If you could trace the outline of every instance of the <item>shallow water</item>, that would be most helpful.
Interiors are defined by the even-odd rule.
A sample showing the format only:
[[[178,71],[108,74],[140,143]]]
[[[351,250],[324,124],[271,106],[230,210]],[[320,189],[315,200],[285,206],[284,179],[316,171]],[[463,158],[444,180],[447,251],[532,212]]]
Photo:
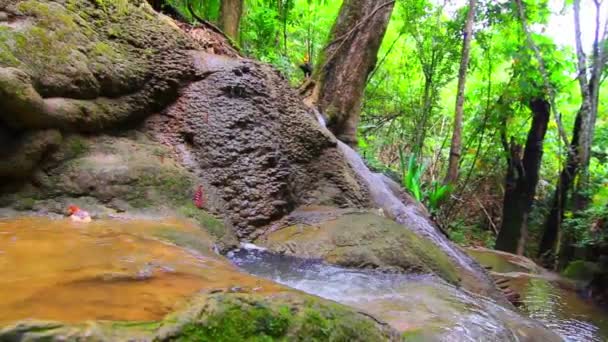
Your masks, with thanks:
[[[156,320],[180,306],[190,296],[198,292],[228,289],[234,286],[274,290],[278,286],[240,272],[231,264],[215,255],[204,242],[209,240],[199,229],[182,223],[143,221],[99,221],[89,224],[76,224],[66,220],[51,220],[40,218],[26,218],[14,220],[0,220],[0,274],[0,324],[28,318],[69,322],[81,322],[87,320],[108,320],[141,321]],[[155,238],[155,236],[169,236],[197,249],[189,249]]]
[[[576,292],[560,288],[544,279],[522,279],[513,279],[509,285],[522,295],[523,309],[532,317],[543,322],[549,327],[558,333],[567,341],[583,342],[587,341],[594,342],[608,341],[608,315],[605,311],[582,299]]]
[[[528,259],[506,253],[482,249],[468,249],[468,253],[484,266],[490,267],[493,272],[500,274],[501,278],[509,279],[508,284],[510,289],[521,295],[522,309],[531,317],[541,321],[568,341],[582,342],[586,341],[595,342],[608,341],[608,313],[584,299],[575,291],[559,287],[558,282],[554,284],[549,280],[558,280],[559,276],[541,268]]]
[[[447,341],[510,341],[517,340],[519,331],[523,329],[525,334],[537,336],[539,341],[553,341],[557,337],[543,330],[541,326],[501,307],[487,300],[467,294],[430,275],[417,275],[389,274],[372,271],[348,269],[325,264],[319,261],[299,259],[287,256],[275,255],[264,251],[243,248],[228,255],[235,264],[252,274],[270,279],[293,288],[354,307],[390,325],[403,333],[415,333],[424,340],[436,340]]]
[[[338,140],[337,143],[339,150],[343,153],[349,164],[356,173],[363,181],[369,190],[372,200],[378,208],[382,209],[384,213],[398,223],[411,230],[417,234],[430,240],[452,259],[460,270],[463,283],[469,288],[479,293],[483,293],[498,300],[500,298],[490,285],[490,280],[478,264],[473,261],[471,257],[458,248],[437,229],[424,215],[419,212],[417,207],[412,205],[405,205],[391,189],[384,180],[384,175],[372,172],[365,164],[361,156],[352,148]],[[326,127],[325,119],[317,110],[315,114],[320,125]]]

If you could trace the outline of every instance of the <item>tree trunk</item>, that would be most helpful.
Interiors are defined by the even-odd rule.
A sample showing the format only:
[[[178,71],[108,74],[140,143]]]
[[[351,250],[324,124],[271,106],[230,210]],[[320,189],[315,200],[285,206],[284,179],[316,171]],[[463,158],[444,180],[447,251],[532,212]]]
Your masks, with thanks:
[[[569,193],[572,189],[574,209],[575,213],[584,209],[589,201],[585,192],[587,183],[587,175],[591,152],[591,148],[599,104],[599,85],[604,66],[602,62],[605,54],[604,42],[608,36],[608,18],[604,24],[604,36],[599,38],[600,23],[599,19],[600,5],[596,2],[595,34],[591,74],[588,79],[587,61],[582,44],[582,34],[580,26],[580,0],[574,0],[574,7],[575,38],[577,58],[578,79],[582,100],[581,107],[577,113],[572,140],[569,146],[567,161],[565,168],[561,172],[560,179],[553,198],[551,211],[545,222],[543,235],[539,249],[539,256],[546,255],[555,248],[558,238]],[[571,238],[565,235],[560,244],[560,264],[564,264],[567,260],[571,251]],[[574,179],[579,175],[579,185],[575,187]]]
[[[502,225],[496,243],[495,249],[523,255],[527,234],[528,216],[532,207],[539,177],[539,172],[542,159],[544,138],[547,130],[551,109],[550,103],[545,99],[534,99],[528,104],[533,114],[532,123],[528,134],[522,160],[520,156],[522,147],[512,143],[506,180],[506,189],[503,204],[503,216]]]
[[[239,35],[240,20],[241,20],[243,9],[243,0],[222,0],[221,4],[220,13],[220,26],[226,35],[235,41],[238,41]]]
[[[376,64],[378,51],[384,36],[395,2],[387,0],[345,0],[342,5],[339,15],[332,29],[328,43],[324,50],[321,54],[314,74],[315,86],[310,100],[318,106],[319,110],[327,116],[328,128],[341,140],[350,145],[356,145],[356,131],[361,109],[361,104],[368,76]]]
[[[475,15],[476,0],[469,0],[469,9],[465,26],[464,32],[462,53],[458,79],[458,86],[455,113],[454,124],[449,157],[448,169],[444,183],[449,184],[456,183],[459,173],[459,163],[461,154],[463,111],[465,91],[465,87],[469,62],[470,48],[473,30],[473,26]]]

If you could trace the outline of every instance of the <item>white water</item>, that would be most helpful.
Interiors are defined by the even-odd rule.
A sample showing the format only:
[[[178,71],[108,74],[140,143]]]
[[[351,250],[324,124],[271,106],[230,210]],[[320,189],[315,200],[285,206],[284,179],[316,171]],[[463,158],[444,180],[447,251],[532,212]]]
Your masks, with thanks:
[[[453,244],[442,234],[438,230],[428,219],[421,214],[415,206],[411,205],[405,205],[391,190],[383,180],[383,175],[371,172],[357,152],[342,142],[338,140],[338,146],[345,156],[353,170],[362,178],[370,192],[372,199],[377,206],[382,209],[385,214],[400,224],[420,235],[424,236],[436,244],[447,254],[463,269],[468,271],[482,282],[487,282],[491,281],[479,266],[467,255]],[[326,124],[324,117],[317,111],[315,111],[316,118],[320,125],[325,128]]]
[[[458,289],[431,275],[386,274],[370,270],[348,269],[323,263],[319,261],[274,254],[254,248],[250,249],[242,248],[229,253],[228,256],[235,264],[249,273],[270,279],[278,283],[324,298],[339,302],[371,315],[376,319],[387,323],[399,331],[415,330],[420,328],[429,329],[429,339],[435,341],[520,341],[527,334],[533,334],[533,341],[558,341],[557,336],[546,330],[539,324],[502,307],[489,300],[473,296]]]

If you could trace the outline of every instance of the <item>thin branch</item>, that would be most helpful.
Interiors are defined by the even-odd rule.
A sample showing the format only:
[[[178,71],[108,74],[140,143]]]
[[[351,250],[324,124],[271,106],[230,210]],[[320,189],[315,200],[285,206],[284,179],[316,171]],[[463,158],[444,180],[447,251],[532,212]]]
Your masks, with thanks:
[[[387,51],[382,58],[376,65],[373,70],[368,77],[366,81],[366,85],[371,80],[379,68],[381,66],[392,51],[394,47],[403,34],[403,32],[400,32],[396,39],[394,40]]]

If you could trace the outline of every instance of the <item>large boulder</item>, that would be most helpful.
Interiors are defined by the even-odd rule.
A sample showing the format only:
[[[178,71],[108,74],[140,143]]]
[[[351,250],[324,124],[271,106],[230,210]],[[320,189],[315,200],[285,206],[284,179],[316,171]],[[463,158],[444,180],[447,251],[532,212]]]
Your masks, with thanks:
[[[310,259],[322,259],[330,263],[346,267],[359,268],[370,268],[384,271],[408,273],[435,273],[449,282],[456,284],[460,281],[456,267],[448,256],[430,241],[416,234],[391,220],[369,212],[354,212],[350,210],[339,210],[328,208],[305,208],[291,213],[284,227],[278,228],[256,240],[256,243],[274,252]]]
[[[146,135],[136,132],[129,132],[121,135],[103,135],[86,137],[78,134],[68,135],[56,149],[39,165],[40,170],[34,174],[32,185],[17,186],[17,191],[10,191],[11,185],[4,185],[5,193],[0,195],[0,207],[63,215],[69,205],[75,204],[87,209],[94,217],[99,218],[124,215],[153,217],[174,216],[182,216],[194,219],[204,227],[226,247],[234,245],[234,235],[228,222],[216,219],[210,212],[219,213],[219,208],[214,207],[214,194],[209,192],[204,195],[208,210],[202,210],[194,206],[192,199],[194,193],[199,184],[196,176],[171,158],[172,151],[165,146],[149,139]]]
[[[27,178],[46,153],[56,148],[61,139],[61,132],[98,132],[138,121],[153,111],[161,109],[175,99],[182,84],[197,77],[189,53],[199,45],[188,38],[179,28],[157,14],[142,0],[96,1],[4,0],[0,2],[0,134],[11,139],[0,146],[0,178],[17,179]]]
[[[143,0],[91,1],[10,0],[1,2],[0,44],[0,121],[15,129],[43,129],[54,128],[73,131],[97,131],[141,118],[153,110],[161,108],[175,98],[181,83],[195,76],[189,53],[195,46],[182,31],[162,20]]]
[[[368,193],[337,147],[337,139],[319,125],[295,92],[281,75],[269,66],[252,61],[205,54],[200,54],[196,60],[197,67],[206,77],[187,86],[178,101],[160,115],[150,118],[146,126],[158,140],[174,148],[181,161],[197,170],[220,195],[225,202],[225,211],[236,228],[237,235],[242,238],[254,238],[264,232],[266,225],[304,204],[333,205],[343,207],[369,207]]]

